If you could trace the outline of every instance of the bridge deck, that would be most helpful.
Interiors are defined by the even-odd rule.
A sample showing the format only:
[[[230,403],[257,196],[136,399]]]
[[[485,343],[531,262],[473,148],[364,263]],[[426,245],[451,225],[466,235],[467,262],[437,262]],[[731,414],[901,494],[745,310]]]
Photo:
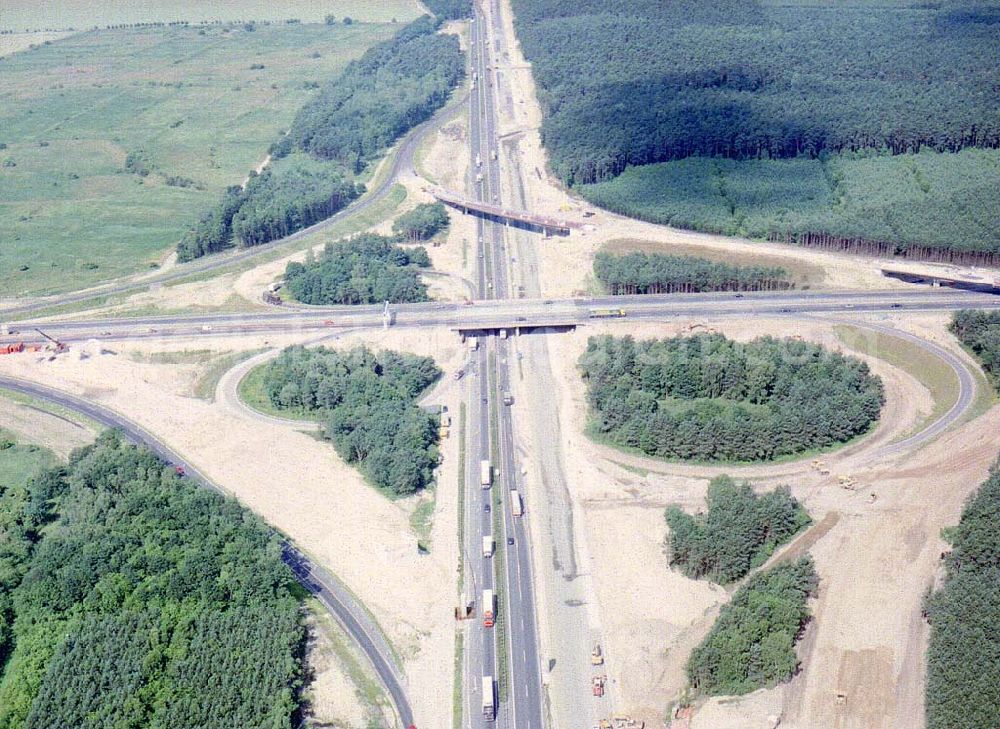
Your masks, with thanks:
[[[441,202],[461,209],[465,212],[473,211],[485,215],[535,226],[547,230],[568,234],[571,229],[580,229],[584,226],[581,223],[539,215],[522,210],[517,210],[494,205],[469,199],[457,194],[442,189],[435,189],[430,191],[433,196]]]

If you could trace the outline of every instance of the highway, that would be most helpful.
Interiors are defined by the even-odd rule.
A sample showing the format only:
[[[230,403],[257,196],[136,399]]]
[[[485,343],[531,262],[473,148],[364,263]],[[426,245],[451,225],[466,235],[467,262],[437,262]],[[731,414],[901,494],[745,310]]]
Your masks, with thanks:
[[[510,388],[510,342],[498,336],[488,336],[470,354],[470,382],[466,387],[469,430],[467,443],[465,549],[466,572],[475,588],[480,608],[469,632],[464,670],[465,727],[509,727],[513,729],[542,729],[543,724],[530,544],[522,518],[512,515],[511,492],[518,488],[518,472],[512,419],[501,394]],[[477,2],[471,29],[472,90],[469,105],[471,198],[484,205],[499,205],[502,197],[494,82],[492,75],[487,17]],[[465,322],[478,307],[504,307],[511,296],[506,229],[493,220],[477,218],[477,285],[482,302],[451,313]],[[497,623],[492,629],[482,626],[482,590],[490,589],[496,593]],[[480,487],[479,463],[489,460],[493,475],[491,488]],[[496,552],[492,558],[482,557],[483,537],[493,540]],[[493,701],[484,701],[484,676],[493,677]],[[396,309],[394,325],[411,321],[411,313]],[[447,310],[439,305],[422,313],[441,316]],[[493,711],[484,711],[485,703],[494,703]]]
[[[450,328],[463,331],[510,329],[529,331],[540,328],[594,325],[626,325],[635,321],[699,320],[719,318],[828,314],[915,313],[952,311],[965,308],[1000,309],[1000,295],[942,289],[922,289],[910,291],[878,291],[677,294],[545,300],[513,299],[478,300],[467,305],[455,302],[435,302],[392,305],[393,328]],[[380,306],[340,306],[285,310],[277,307],[274,312],[175,315],[116,319],[66,319],[16,322],[10,326],[10,334],[0,337],[0,345],[19,342],[44,343],[45,339],[33,329],[37,325],[50,335],[67,342],[97,339],[104,341],[233,335],[297,333],[348,327],[382,327],[384,309]],[[591,316],[593,309],[622,309],[625,315],[598,319]]]
[[[282,537],[282,557],[304,588],[314,595],[357,643],[366,656],[389,693],[403,727],[412,727],[413,715],[389,646],[376,625],[353,596],[332,574],[314,564],[288,540]],[[183,468],[186,477],[194,483],[224,496],[229,495],[193,465],[161,440],[140,425],[112,410],[54,388],[10,377],[0,376],[0,388],[43,400],[80,414],[110,428],[116,429],[133,442],[145,445],[167,463]]]

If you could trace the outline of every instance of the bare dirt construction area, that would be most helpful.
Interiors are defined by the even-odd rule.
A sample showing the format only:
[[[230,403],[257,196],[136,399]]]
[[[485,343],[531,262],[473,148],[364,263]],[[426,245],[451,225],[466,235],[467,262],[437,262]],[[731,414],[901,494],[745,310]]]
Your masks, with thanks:
[[[848,350],[838,338],[833,322],[796,321],[797,336],[862,357],[885,384],[887,402],[877,429],[839,451],[776,464],[712,466],[667,463],[596,444],[583,433],[586,421],[585,387],[575,366],[589,335],[602,332],[600,327],[548,339],[556,385],[553,392],[538,391],[528,367],[519,386],[543,408],[559,409],[561,427],[553,434],[565,455],[567,484],[575,515],[581,519],[588,563],[579,567],[594,582],[615,709],[660,727],[667,705],[678,699],[686,684],[684,665],[691,650],[704,637],[732,590],[689,579],[666,566],[664,507],[675,503],[690,511],[703,509],[708,479],[721,473],[749,479],[762,491],[787,483],[812,516],[813,524],[773,559],[808,552],[814,557],[821,582],[813,607],[815,617],[800,644],[801,671],[789,684],[743,697],[714,699],[698,705],[690,727],[768,727],[779,716],[782,726],[893,727],[922,725],[923,657],[927,628],[919,613],[923,592],[933,579],[944,544],[939,535],[941,528],[957,522],[963,500],[982,480],[995,455],[989,441],[1000,421],[999,407],[915,452],[893,457],[874,455],[887,445],[911,433],[936,407],[930,388],[911,373],[891,365],[863,347]],[[695,331],[715,330],[740,340],[787,333],[788,321],[779,319],[756,322],[712,321],[696,323]],[[887,322],[957,351],[941,315]],[[633,324],[628,331],[638,338],[669,336],[691,330],[692,321],[667,324]],[[850,474],[859,484],[853,491],[837,485],[840,474]],[[811,462],[821,458],[830,472],[823,475]],[[518,433],[530,430],[530,423],[518,423]]]
[[[265,347],[264,338],[219,338],[183,341],[131,343],[115,353],[115,345],[104,345],[105,353],[80,359],[73,350],[48,362],[33,352],[0,357],[1,372],[54,386],[111,407],[149,429],[268,522],[293,539],[309,555],[337,575],[371,611],[395,647],[405,668],[418,726],[447,726],[451,719],[451,670],[455,632],[452,612],[456,581],[457,442],[445,439],[429,554],[419,555],[409,516],[415,500],[390,500],[365,483],[357,470],[344,464],[330,445],[292,427],[262,423],[192,395],[212,358],[167,356],[162,353],[206,350],[228,353]],[[333,346],[348,347],[363,342],[374,349],[393,348],[433,356],[445,371],[453,369],[463,354],[459,342],[451,333],[388,331],[341,339]],[[459,394],[443,386],[435,395],[457,412]],[[268,346],[284,346],[304,336],[268,337]]]

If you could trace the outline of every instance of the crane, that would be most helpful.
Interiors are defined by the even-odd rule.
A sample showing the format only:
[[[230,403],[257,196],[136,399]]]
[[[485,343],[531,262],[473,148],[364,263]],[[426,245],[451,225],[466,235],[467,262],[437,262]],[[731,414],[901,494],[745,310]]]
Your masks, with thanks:
[[[54,352],[58,354],[66,351],[70,348],[64,343],[47,334],[39,328],[35,328],[36,333],[37,332],[52,344]]]

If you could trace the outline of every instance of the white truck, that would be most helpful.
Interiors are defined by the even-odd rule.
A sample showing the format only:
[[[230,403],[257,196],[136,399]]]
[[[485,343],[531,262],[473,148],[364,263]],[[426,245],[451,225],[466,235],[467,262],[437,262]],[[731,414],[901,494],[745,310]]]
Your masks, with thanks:
[[[520,493],[516,489],[510,491],[511,497],[512,512],[514,517],[520,517],[523,513],[523,505]]]
[[[476,351],[478,348],[478,337],[469,337],[467,340],[467,346],[470,351]]]
[[[483,558],[492,558],[494,551],[494,541],[492,536],[483,536]]]
[[[495,621],[495,607],[496,603],[494,593],[492,589],[483,589],[483,627],[490,628],[494,627]]]
[[[494,685],[492,676],[484,676],[482,680],[483,695],[482,702],[483,717],[486,721],[491,722],[495,720]]]
[[[492,484],[492,468],[489,459],[481,461],[481,485],[483,489],[488,489]]]

